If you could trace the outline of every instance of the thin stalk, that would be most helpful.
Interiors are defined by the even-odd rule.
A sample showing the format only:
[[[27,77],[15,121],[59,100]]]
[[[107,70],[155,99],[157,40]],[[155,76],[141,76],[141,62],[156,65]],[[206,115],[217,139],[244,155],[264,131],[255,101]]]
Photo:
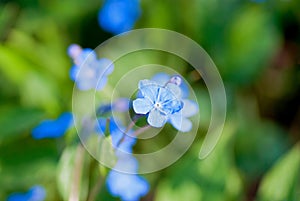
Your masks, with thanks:
[[[133,122],[132,120],[131,122],[128,126],[123,134],[122,138],[121,138],[117,144],[116,148],[117,147],[124,141],[126,135],[134,126],[138,119],[139,118],[134,118]]]
[[[131,136],[136,137],[140,134],[146,131],[152,127],[149,125],[142,127],[136,130]]]
[[[81,178],[82,174],[83,165],[84,157],[84,151],[85,151],[82,145],[80,143],[77,148],[75,158],[75,167],[73,177],[73,181],[71,187],[70,195],[69,197],[69,201],[79,201],[80,183]]]
[[[96,199],[97,195],[100,191],[103,183],[103,179],[101,175],[102,174],[100,174],[98,179],[95,185],[93,186],[92,190],[91,190],[89,195],[87,201],[94,201]]]

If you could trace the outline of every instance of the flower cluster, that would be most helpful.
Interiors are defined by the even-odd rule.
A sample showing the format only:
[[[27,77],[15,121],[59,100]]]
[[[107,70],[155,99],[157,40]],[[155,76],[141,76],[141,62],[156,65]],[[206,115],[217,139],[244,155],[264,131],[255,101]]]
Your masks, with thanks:
[[[140,16],[141,13],[140,4],[139,0],[106,0],[103,6],[99,12],[98,17],[99,24],[104,30],[113,34],[120,34],[120,33],[128,31],[132,29],[135,23]]]
[[[95,131],[106,137],[107,131],[112,140],[112,144],[117,161],[114,167],[108,174],[106,178],[106,186],[111,195],[118,197],[123,201],[137,201],[149,192],[150,186],[146,179],[137,174],[139,166],[137,159],[133,155],[133,147],[137,142],[136,137],[141,130],[133,130],[133,126],[124,127],[115,117],[111,117],[112,111],[123,112],[127,112],[132,106],[134,111],[138,117],[147,116],[147,121],[150,126],[158,128],[163,127],[166,123],[170,123],[175,128],[182,132],[189,132],[192,128],[192,123],[188,118],[194,115],[198,112],[198,105],[193,101],[188,99],[189,93],[189,89],[187,85],[179,75],[171,76],[167,74],[160,73],[147,80],[143,80],[139,81],[138,86],[139,91],[137,97],[133,102],[126,98],[120,98],[109,104],[103,104],[98,107],[96,113],[98,124]],[[112,73],[114,67],[111,61],[107,59],[98,59],[94,51],[90,49],[83,49],[77,45],[70,45],[68,52],[74,63],[70,73],[71,79],[75,81],[76,85],[79,90],[86,90],[93,89],[100,90],[107,84],[107,76]],[[70,113],[64,113],[55,120],[45,120],[32,130],[32,135],[34,139],[50,138],[57,138],[63,136],[66,131],[72,126],[74,116]],[[34,188],[25,194],[15,194],[10,197],[10,201],[18,200],[18,197],[27,197],[33,200],[40,200],[33,197],[38,191]],[[86,123],[85,127],[93,126]],[[94,127],[87,130],[95,129]]]
[[[46,196],[46,192],[44,188],[41,186],[34,186],[27,191],[29,192],[23,193],[14,193],[8,196],[7,201],[44,201]]]
[[[74,65],[70,71],[70,76],[73,81],[75,81],[77,88],[81,90],[87,90],[91,89],[102,90],[107,82],[107,76],[111,74],[114,70],[114,66],[111,60],[105,58],[97,59],[96,53],[92,50],[88,48],[83,49],[78,45],[74,44],[69,46],[68,51],[69,56],[72,58]]]
[[[139,83],[140,97],[133,101],[133,107],[134,111],[138,114],[148,115],[147,120],[150,126],[157,127],[162,127],[166,122],[170,122],[174,127],[180,131],[185,132],[189,132],[192,128],[192,122],[187,118],[195,115],[198,111],[198,105],[193,101],[186,99],[186,87],[180,88],[180,85],[182,85],[182,79],[178,76],[170,77],[167,81],[163,80],[168,76],[163,74],[154,78],[158,81],[150,80],[141,80]]]

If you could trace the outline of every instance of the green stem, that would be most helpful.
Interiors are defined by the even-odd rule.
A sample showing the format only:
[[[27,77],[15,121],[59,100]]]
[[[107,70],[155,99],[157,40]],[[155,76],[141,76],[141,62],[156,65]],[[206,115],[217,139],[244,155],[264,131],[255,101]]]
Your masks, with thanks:
[[[136,130],[132,135],[132,136],[136,137],[140,134],[146,131],[152,127],[149,125],[146,126],[142,127]]]
[[[73,177],[73,181],[71,187],[70,195],[69,197],[69,201],[79,201],[80,186],[80,182],[82,174],[83,165],[84,157],[84,151],[85,151],[82,145],[80,143],[77,148],[75,158],[75,167]]]
[[[95,185],[93,186],[92,190],[91,190],[89,195],[87,201],[94,201],[96,199],[97,195],[101,189],[103,183],[103,179],[101,175],[101,172],[99,176],[99,177]]]
[[[123,134],[122,138],[121,138],[117,144],[117,148],[124,140],[126,135],[127,135],[128,131],[130,131],[134,126],[137,121],[137,119],[135,119],[132,121],[131,122],[128,126]]]

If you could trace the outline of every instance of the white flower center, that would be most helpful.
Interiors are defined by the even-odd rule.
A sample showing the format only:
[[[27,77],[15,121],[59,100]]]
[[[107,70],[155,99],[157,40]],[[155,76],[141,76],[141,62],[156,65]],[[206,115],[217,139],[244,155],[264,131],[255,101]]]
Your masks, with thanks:
[[[155,108],[160,109],[162,108],[162,104],[160,102],[156,102],[154,105]]]

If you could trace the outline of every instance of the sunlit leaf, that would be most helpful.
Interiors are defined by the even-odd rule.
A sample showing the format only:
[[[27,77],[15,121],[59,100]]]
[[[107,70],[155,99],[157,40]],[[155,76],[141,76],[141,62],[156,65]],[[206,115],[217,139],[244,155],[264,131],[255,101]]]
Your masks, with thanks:
[[[88,181],[89,183],[88,171],[89,161],[85,152],[85,149],[80,145],[76,146],[70,146],[65,149],[61,157],[58,165],[57,176],[57,181],[58,189],[64,201],[65,200],[86,200],[88,193]]]
[[[292,200],[296,200],[293,194],[297,183],[299,181],[300,159],[300,144],[298,144],[281,158],[264,177],[259,188],[258,195],[258,201],[268,201],[270,200],[275,201]]]

